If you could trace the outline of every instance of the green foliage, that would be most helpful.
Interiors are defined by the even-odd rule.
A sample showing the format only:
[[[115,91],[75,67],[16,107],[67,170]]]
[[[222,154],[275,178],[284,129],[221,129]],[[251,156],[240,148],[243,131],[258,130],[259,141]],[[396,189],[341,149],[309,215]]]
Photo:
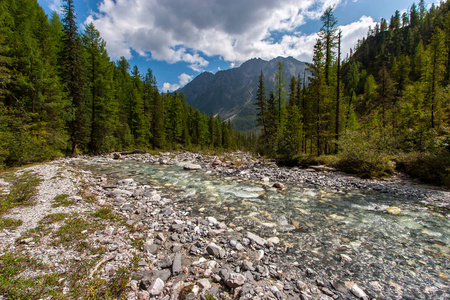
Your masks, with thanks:
[[[97,230],[101,230],[105,227],[97,222],[91,222],[84,219],[80,217],[76,218],[67,219],[64,224],[55,232],[56,238],[52,243],[54,245],[62,245],[68,248],[74,248],[78,250],[91,247],[85,241],[88,236]]]
[[[31,278],[25,278],[19,275],[24,271],[30,269],[38,271],[47,270],[48,267],[27,256],[18,256],[9,252],[0,256],[0,294],[10,299],[37,299],[46,297],[53,298],[58,298],[62,297],[62,291],[57,287],[58,283],[58,274],[41,275]]]
[[[401,157],[399,160],[399,167],[405,171],[409,175],[414,178],[417,178],[426,183],[445,186],[450,189],[450,154],[448,150],[443,150],[438,153],[410,153]]]
[[[119,216],[116,214],[114,212],[110,207],[105,207],[101,208],[92,214],[92,216],[98,218],[115,222],[119,222],[121,220]]]
[[[0,218],[0,230],[6,229],[8,230],[12,230],[18,227],[23,224],[22,220],[13,219],[7,218]]]
[[[11,183],[10,193],[5,196],[0,197],[0,215],[7,211],[8,209],[19,206],[26,206],[33,205],[33,198],[37,192],[37,186],[40,184],[41,180],[35,173],[27,172],[20,175],[13,177]]]
[[[64,0],[62,22],[55,12],[49,19],[36,1],[20,0],[16,1],[1,1],[0,6],[0,167],[18,165],[51,159],[69,153],[98,153],[134,149],[177,149],[181,147],[235,149],[241,138],[229,124],[213,117],[214,126],[205,126],[206,117],[201,113],[194,113],[194,109],[186,104],[186,96],[175,94],[161,94],[156,87],[156,81],[150,68],[143,77],[136,66],[131,68],[127,60],[123,57],[115,63],[111,62],[104,41],[93,24],[87,24],[83,32],[79,32],[76,20],[76,14],[73,0]]]
[[[68,200],[66,199],[70,196],[66,194],[61,194],[56,196],[55,197],[54,199],[55,203],[51,206],[55,207],[59,207],[62,206],[66,207],[74,204],[74,201],[70,200]]]
[[[347,131],[341,138],[339,142],[339,149],[341,150],[339,155],[340,159],[336,166],[341,170],[349,173],[356,174],[364,178],[379,178],[387,176],[394,172],[394,168],[387,155],[375,146],[374,140],[380,137],[379,135],[372,133],[374,132],[363,133],[351,131]]]

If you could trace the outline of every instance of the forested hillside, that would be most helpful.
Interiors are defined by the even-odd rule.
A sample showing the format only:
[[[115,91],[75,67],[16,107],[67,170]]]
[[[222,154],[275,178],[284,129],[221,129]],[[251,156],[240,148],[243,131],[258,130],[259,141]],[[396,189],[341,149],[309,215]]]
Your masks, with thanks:
[[[423,0],[417,5],[413,4],[408,12],[401,14],[398,10],[389,21],[383,20],[373,29],[369,29],[368,37],[358,43],[348,58],[342,61],[340,57],[340,34],[337,21],[333,14],[333,8],[329,8],[322,17],[322,26],[314,51],[313,62],[309,64],[310,84],[306,87],[301,83],[302,78],[293,78],[286,80],[279,73],[277,86],[270,92],[264,88],[264,73],[260,76],[257,99],[258,122],[262,129],[258,151],[293,164],[309,163],[313,161],[331,163],[344,170],[370,177],[387,175],[394,171],[394,165],[426,181],[450,185],[450,50],[450,5],[448,0],[427,10]],[[285,90],[286,82],[290,82],[287,94]],[[333,157],[322,157],[331,154],[339,154]]]
[[[92,23],[88,25],[82,33],[77,27],[76,16],[73,0],[64,1],[62,21],[55,12],[49,19],[35,0],[2,0],[0,4],[0,165],[12,165],[45,160],[64,154],[108,152],[138,148],[144,150],[153,149],[202,148],[237,149],[240,139],[229,123],[201,113],[186,103],[184,96],[177,94],[164,94],[159,92],[151,68],[142,73],[137,67],[131,67],[125,57],[113,63],[106,50],[105,43]]]

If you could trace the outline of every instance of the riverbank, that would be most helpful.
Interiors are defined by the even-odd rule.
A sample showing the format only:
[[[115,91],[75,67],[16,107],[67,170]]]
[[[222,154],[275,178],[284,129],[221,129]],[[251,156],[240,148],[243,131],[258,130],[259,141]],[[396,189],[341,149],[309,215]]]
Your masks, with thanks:
[[[166,192],[163,186],[150,186],[127,177],[116,181],[101,174],[96,174],[79,167],[84,162],[95,161],[106,164],[118,160],[130,160],[153,165],[182,165],[191,172],[204,172],[215,176],[230,177],[259,183],[266,188],[277,188],[281,192],[293,185],[325,186],[336,190],[363,189],[396,195],[420,201],[434,207],[449,208],[450,196],[446,191],[415,184],[399,178],[388,181],[364,180],[319,167],[315,169],[279,168],[269,161],[262,161],[244,153],[235,153],[217,157],[198,153],[181,152],[177,153],[114,155],[96,157],[67,158],[18,170],[34,173],[43,180],[38,187],[33,206],[11,208],[2,215],[2,219],[20,219],[22,224],[12,228],[4,228],[0,234],[0,260],[3,267],[0,295],[4,297],[33,298],[100,298],[124,296],[128,299],[214,299],[255,299],[286,299],[391,298],[411,296],[393,282],[353,282],[346,280],[345,274],[325,272],[315,267],[314,260],[300,262],[293,254],[292,246],[275,236],[259,236],[243,228],[238,228],[216,216],[194,214],[188,200]],[[344,244],[330,250],[331,255],[344,264],[351,258],[351,248]],[[431,286],[428,291],[423,291],[423,297],[445,296],[448,291]],[[6,179],[2,183],[4,195],[13,189]],[[448,246],[443,246],[442,255],[449,257]]]

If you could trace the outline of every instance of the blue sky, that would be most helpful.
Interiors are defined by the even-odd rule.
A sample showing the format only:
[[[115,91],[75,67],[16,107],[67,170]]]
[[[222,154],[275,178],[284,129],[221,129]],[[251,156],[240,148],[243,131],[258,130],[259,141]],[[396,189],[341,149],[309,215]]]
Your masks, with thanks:
[[[215,72],[238,66],[247,60],[256,57],[269,60],[278,56],[292,56],[303,61],[310,61],[317,32],[321,28],[320,17],[327,7],[335,5],[334,13],[343,34],[343,55],[345,56],[358,40],[367,35],[369,25],[373,27],[381,18],[389,19],[396,9],[402,12],[407,11],[412,4],[411,0],[226,0],[74,0],[80,30],[87,23],[93,22],[106,42],[109,54],[114,61],[123,56],[129,60],[131,66],[137,65],[142,75],[151,67],[161,91],[174,90],[184,85],[203,71]],[[55,9],[59,14],[62,0],[37,0],[48,15]],[[427,5],[440,2],[428,0]]]

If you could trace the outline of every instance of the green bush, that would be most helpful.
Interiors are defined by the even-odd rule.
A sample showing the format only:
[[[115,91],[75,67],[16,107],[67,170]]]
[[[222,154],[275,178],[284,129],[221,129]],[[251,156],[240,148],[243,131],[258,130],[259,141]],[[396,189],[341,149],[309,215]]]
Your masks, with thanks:
[[[444,148],[442,150],[436,153],[429,152],[425,153],[411,153],[403,155],[398,158],[398,167],[411,177],[420,179],[423,182],[438,185],[442,185],[450,188],[450,152]]]
[[[364,178],[381,178],[390,175],[394,172],[394,167],[387,155],[377,147],[377,143],[372,139],[377,138],[370,133],[352,132],[347,132],[340,138],[339,145],[341,151],[339,155],[339,160],[336,165],[342,171],[358,175]]]

